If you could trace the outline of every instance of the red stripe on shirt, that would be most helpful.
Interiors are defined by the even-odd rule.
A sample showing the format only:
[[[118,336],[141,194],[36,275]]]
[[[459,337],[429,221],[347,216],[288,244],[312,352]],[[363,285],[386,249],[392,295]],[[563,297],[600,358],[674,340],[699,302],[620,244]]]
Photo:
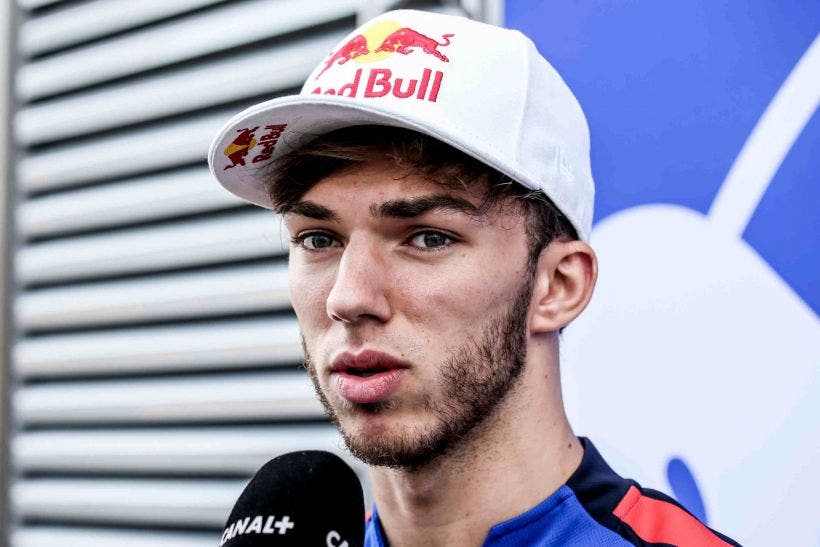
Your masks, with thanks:
[[[681,547],[691,546],[706,547],[726,547],[730,545],[717,537],[703,524],[684,510],[674,504],[659,500],[643,495],[638,488],[632,485],[626,494],[612,513],[631,527],[634,532],[643,540],[652,543],[665,543],[677,545]]]

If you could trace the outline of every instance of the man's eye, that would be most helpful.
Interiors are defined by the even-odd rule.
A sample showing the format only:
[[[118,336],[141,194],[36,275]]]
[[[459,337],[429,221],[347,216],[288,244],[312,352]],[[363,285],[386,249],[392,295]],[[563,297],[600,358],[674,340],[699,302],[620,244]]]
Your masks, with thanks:
[[[308,250],[321,250],[335,246],[336,241],[332,236],[326,233],[317,232],[315,233],[310,233],[298,236],[296,242],[300,244]]]
[[[424,231],[413,236],[410,241],[415,246],[424,249],[439,249],[447,246],[453,242],[452,238],[443,233],[435,231]]]

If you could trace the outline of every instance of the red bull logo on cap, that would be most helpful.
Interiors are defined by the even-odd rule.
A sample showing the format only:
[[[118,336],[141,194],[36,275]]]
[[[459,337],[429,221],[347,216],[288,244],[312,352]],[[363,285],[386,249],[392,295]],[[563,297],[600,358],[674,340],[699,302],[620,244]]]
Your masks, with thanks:
[[[337,50],[331,54],[322,71],[317,75],[317,79],[332,66],[336,64],[342,65],[353,59],[370,53],[367,43],[366,37],[362,34],[358,34],[347,42]]]
[[[256,145],[255,133],[259,127],[258,126],[251,128],[246,128],[238,129],[239,135],[224,149],[224,154],[232,163],[225,166],[224,170],[235,167],[238,165],[244,166],[246,157],[251,149]]]
[[[449,62],[449,59],[438,51],[438,46],[445,46],[450,44],[450,38],[454,36],[453,34],[445,34],[442,36],[443,42],[439,42],[410,28],[401,28],[388,36],[376,50],[376,52],[390,51],[400,53],[406,55],[413,52],[412,48],[420,48],[423,52],[434,56],[444,62]]]
[[[357,63],[367,63],[385,59],[397,53],[403,55],[422,53],[436,58],[438,62],[449,63],[449,58],[439,50],[447,46],[454,34],[450,33],[442,34],[440,41],[409,27],[405,27],[394,21],[383,20],[375,23],[350,39],[330,54],[322,69],[313,80],[317,81],[331,68],[353,61]],[[315,88],[311,93],[355,97],[359,96],[360,84],[364,81],[362,96],[366,98],[381,97],[388,95],[398,98],[412,98],[436,102],[445,73],[435,67],[427,67],[413,77],[394,78],[392,70],[385,68],[357,69],[352,81],[338,87]]]
[[[258,131],[259,127],[237,129],[239,135],[224,149],[224,155],[232,162],[224,167],[225,170],[241,165],[246,166],[245,159],[251,151],[259,143],[262,149],[253,157],[252,162],[257,163],[271,158],[272,154],[279,139],[287,126],[287,124],[281,124],[277,125],[265,125],[267,132],[257,141],[254,134]]]
[[[266,125],[264,129],[269,130],[261,137],[259,142],[261,149],[258,154],[253,157],[253,163],[256,163],[270,159],[280,138],[287,126],[287,124],[279,124],[277,125]]]

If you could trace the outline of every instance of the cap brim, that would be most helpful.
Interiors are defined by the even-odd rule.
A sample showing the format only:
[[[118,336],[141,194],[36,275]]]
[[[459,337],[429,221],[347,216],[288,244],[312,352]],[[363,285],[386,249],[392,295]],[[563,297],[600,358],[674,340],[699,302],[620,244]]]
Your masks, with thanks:
[[[383,125],[411,129],[430,136],[448,144],[484,162],[527,186],[534,187],[532,182],[518,179],[513,169],[481,154],[480,150],[466,142],[454,137],[458,132],[442,123],[420,123],[406,118],[405,113],[394,111],[383,105],[350,101],[347,97],[294,95],[275,99],[253,106],[235,116],[224,125],[211,144],[208,157],[211,172],[226,189],[243,199],[266,208],[273,207],[263,182],[271,175],[269,166],[274,160],[299,148],[319,136],[341,128],[362,125]],[[258,127],[257,133],[261,136],[269,125],[288,125],[272,150],[260,163],[252,163],[253,150],[247,156],[248,162],[244,165],[234,165],[224,152],[243,129]]]

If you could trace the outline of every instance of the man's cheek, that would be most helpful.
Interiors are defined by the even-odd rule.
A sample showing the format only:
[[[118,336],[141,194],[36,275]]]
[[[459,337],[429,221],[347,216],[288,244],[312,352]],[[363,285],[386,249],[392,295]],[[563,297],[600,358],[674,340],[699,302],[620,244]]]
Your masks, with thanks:
[[[327,310],[327,297],[329,293],[329,288],[325,288],[323,284],[318,282],[309,282],[302,281],[289,283],[289,289],[291,302],[300,324],[319,324],[328,321]]]

